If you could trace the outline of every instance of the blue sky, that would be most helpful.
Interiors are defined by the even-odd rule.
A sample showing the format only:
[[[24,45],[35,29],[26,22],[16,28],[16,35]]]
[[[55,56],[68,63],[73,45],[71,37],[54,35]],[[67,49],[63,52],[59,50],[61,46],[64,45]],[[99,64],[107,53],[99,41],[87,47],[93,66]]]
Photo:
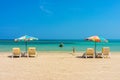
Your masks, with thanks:
[[[13,38],[19,37],[26,34],[37,37],[41,39],[82,39],[93,35],[97,35],[102,36],[108,39],[120,39],[120,0],[1,0],[0,3],[0,38],[3,39],[15,39]]]

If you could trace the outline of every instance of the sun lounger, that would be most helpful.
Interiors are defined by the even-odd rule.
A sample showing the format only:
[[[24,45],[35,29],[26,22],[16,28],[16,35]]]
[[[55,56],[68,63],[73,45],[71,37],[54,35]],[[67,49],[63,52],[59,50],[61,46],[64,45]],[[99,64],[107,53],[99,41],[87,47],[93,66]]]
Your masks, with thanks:
[[[84,53],[85,58],[90,57],[96,58],[95,57],[95,55],[94,48],[87,48],[85,55]]]
[[[100,53],[96,56],[104,58],[106,57],[110,57],[109,58],[111,57],[110,48],[108,47],[103,47],[102,49],[102,53]]]
[[[21,53],[20,48],[13,48],[13,50],[12,59],[14,56],[18,56],[21,57]]]
[[[37,54],[36,49],[35,47],[29,47],[28,50],[28,56],[31,56],[29,57],[34,56],[34,58]]]

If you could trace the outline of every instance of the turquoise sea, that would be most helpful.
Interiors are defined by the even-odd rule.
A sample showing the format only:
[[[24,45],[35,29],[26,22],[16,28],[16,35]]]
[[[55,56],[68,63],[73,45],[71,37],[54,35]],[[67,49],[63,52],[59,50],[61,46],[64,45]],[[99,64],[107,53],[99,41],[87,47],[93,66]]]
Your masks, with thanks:
[[[85,48],[93,47],[94,49],[94,44],[96,43],[92,42],[83,40],[40,40],[36,41],[29,41],[28,43],[28,47],[36,47],[36,48],[39,53],[40,50],[40,52],[44,51],[45,52],[49,51],[54,52],[59,52],[57,51],[62,52],[71,52],[74,46],[74,48],[75,48],[77,52],[83,52],[87,49]],[[25,42],[14,42],[14,40],[10,40],[4,39],[6,40],[0,40],[0,52],[12,52],[12,48],[15,47],[20,47],[22,51],[25,51]],[[97,43],[97,51],[101,51],[102,47],[110,47],[110,48],[112,52],[117,52],[119,51],[120,53],[120,40],[109,40],[109,42],[107,43]],[[61,42],[64,44],[64,47],[60,48],[59,45]]]

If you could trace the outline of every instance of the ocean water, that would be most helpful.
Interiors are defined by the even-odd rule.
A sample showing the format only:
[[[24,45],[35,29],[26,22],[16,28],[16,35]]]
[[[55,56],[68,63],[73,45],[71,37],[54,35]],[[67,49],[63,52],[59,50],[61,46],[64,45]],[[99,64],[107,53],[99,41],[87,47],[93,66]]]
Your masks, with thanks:
[[[85,52],[86,48],[94,48],[95,44],[96,43],[88,41],[82,40],[40,40],[36,41],[29,41],[28,43],[28,47],[36,47],[36,48],[39,53],[40,50],[40,52],[44,51],[45,52],[49,51],[54,52],[72,52],[73,48],[74,47],[77,52]],[[12,52],[12,48],[17,47],[21,48],[21,51],[25,51],[26,47],[25,49],[25,42],[14,42],[14,40],[0,40],[0,52]],[[110,40],[108,41],[110,42],[106,43],[101,42],[103,43],[97,43],[97,51],[101,51],[102,47],[110,47],[110,49],[112,52],[116,52],[120,51],[120,40]],[[64,47],[60,48],[62,47],[59,47],[59,44],[62,43],[64,44]]]

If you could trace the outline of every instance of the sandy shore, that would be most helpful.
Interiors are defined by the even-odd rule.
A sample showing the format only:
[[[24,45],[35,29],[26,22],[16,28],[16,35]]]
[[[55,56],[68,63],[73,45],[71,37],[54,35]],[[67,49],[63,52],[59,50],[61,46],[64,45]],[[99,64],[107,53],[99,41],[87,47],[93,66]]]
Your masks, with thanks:
[[[120,80],[120,54],[119,52],[117,53],[112,53],[111,59],[107,58],[107,59],[96,58],[98,59],[89,58],[87,59],[79,58],[79,56],[83,55],[80,53],[78,53],[74,56],[69,53],[42,53],[38,54],[38,56],[34,58],[28,58],[24,57],[20,58],[13,58],[13,59],[8,56],[12,55],[9,53],[1,53],[0,56],[0,80]]]

